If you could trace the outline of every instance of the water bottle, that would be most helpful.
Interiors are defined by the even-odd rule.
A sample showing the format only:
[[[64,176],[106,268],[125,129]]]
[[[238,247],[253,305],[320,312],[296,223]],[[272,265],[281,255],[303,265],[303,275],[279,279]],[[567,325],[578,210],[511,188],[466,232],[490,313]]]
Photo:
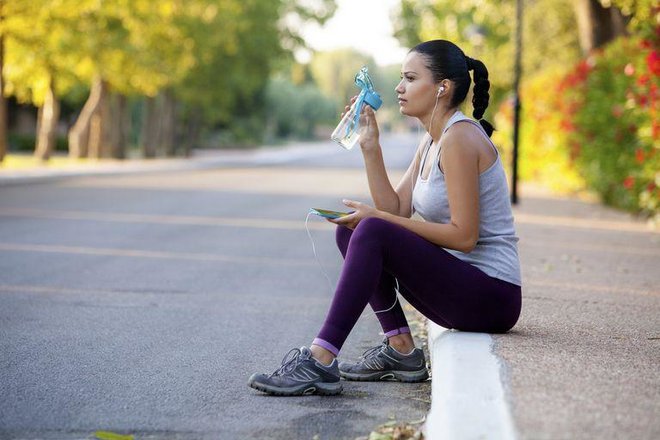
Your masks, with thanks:
[[[375,92],[373,84],[369,75],[366,65],[355,75],[355,84],[361,88],[361,92],[349,110],[344,116],[332,134],[331,139],[347,150],[352,149],[358,141],[360,134],[359,132],[360,114],[365,103],[371,106],[374,110],[378,110],[382,104],[380,96]]]

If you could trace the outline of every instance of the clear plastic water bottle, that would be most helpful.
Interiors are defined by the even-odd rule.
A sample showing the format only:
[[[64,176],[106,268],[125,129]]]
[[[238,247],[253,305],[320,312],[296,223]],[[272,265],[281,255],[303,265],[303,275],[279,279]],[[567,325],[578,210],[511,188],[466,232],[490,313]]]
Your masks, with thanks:
[[[359,138],[360,114],[365,103],[371,106],[374,110],[378,110],[382,104],[381,98],[375,91],[370,77],[369,76],[367,67],[365,65],[356,75],[355,80],[355,84],[362,89],[356,100],[342,119],[332,134],[331,139],[347,150],[353,149]]]

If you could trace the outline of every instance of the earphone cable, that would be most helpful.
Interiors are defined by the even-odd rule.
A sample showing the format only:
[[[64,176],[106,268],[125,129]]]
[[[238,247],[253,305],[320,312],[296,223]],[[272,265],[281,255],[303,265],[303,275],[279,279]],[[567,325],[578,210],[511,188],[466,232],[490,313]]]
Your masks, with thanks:
[[[308,221],[313,212],[309,212],[306,217],[305,222],[305,227],[306,231],[311,243],[313,253],[319,267],[324,275],[328,283],[330,293],[333,293],[332,283],[328,274],[321,263],[317,253],[315,243],[312,236],[308,226]],[[388,308],[384,310],[374,311],[374,315],[378,313],[383,313],[391,310],[395,307],[399,300],[398,295],[400,294],[399,289],[399,284],[398,279],[395,278],[396,285],[395,290],[395,300],[393,304]],[[365,315],[361,315],[359,319],[369,316],[369,314]]]

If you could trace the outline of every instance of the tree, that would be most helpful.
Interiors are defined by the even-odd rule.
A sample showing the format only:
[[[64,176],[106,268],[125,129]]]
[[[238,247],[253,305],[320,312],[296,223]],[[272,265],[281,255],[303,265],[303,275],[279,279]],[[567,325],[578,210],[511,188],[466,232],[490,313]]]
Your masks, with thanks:
[[[602,0],[577,0],[574,4],[578,27],[579,39],[583,54],[586,54],[612,40],[618,36],[625,34],[628,20],[623,15],[620,10],[608,1],[606,6]]]
[[[237,141],[257,141],[263,133],[267,116],[265,112],[268,80],[277,65],[287,65],[293,62],[292,51],[305,43],[297,32],[302,23],[310,20],[322,23],[334,13],[335,5],[333,0],[304,1],[299,0],[216,0],[212,13],[202,12],[188,16],[187,31],[196,44],[193,49],[194,57],[199,61],[174,88],[175,97],[181,101],[189,143],[200,134],[198,128],[203,125],[229,129]]]
[[[468,55],[482,60],[489,70],[492,87],[492,101],[495,105],[511,88],[513,80],[513,28],[515,21],[515,2],[500,0],[453,0],[425,1],[403,0],[401,8],[395,19],[396,35],[403,44],[411,47],[422,41],[433,39],[447,39],[457,44]],[[523,34],[524,42],[523,72],[540,71],[557,64],[572,64],[580,55],[580,46],[575,32],[576,24],[572,0],[535,0],[526,2]]]
[[[165,88],[179,80],[196,61],[189,51],[194,43],[185,33],[180,23],[186,17],[188,9],[198,10],[201,4],[209,2],[174,0],[154,2],[146,0],[127,1],[111,0],[103,2],[87,2],[80,12],[76,31],[85,35],[85,46],[78,52],[79,78],[91,82],[90,95],[79,117],[69,133],[70,154],[74,157],[123,157],[126,143],[126,95],[144,95],[152,97]]]
[[[65,40],[65,30],[70,24],[68,18],[59,14],[51,5],[38,2],[23,2],[15,0],[3,1],[2,35],[5,44],[4,63],[7,68],[4,78],[7,86],[5,92],[16,97],[21,102],[33,104],[39,108],[37,144],[35,148],[35,155],[42,160],[47,160],[54,148],[56,140],[56,132],[59,115],[59,95],[73,84],[73,78],[65,73],[70,60],[67,53],[61,50]]]
[[[375,69],[375,62],[371,57],[351,49],[339,49],[334,51],[321,52],[315,55],[312,59],[310,65],[313,78],[321,90],[326,96],[337,100],[338,111],[343,111],[344,107],[351,97],[356,95],[359,91],[354,82],[356,73],[365,65],[370,68],[370,74],[373,76]]]

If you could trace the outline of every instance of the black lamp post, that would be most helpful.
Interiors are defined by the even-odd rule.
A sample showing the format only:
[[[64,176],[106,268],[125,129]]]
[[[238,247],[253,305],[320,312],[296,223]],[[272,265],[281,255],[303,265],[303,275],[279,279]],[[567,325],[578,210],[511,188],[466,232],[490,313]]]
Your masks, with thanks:
[[[520,111],[521,107],[519,95],[519,85],[521,74],[522,34],[522,11],[523,7],[522,0],[516,0],[515,49],[514,84],[513,83],[514,95],[514,110],[513,133],[513,162],[511,196],[511,200],[512,204],[518,204],[518,162],[519,146],[518,148],[519,133]]]

